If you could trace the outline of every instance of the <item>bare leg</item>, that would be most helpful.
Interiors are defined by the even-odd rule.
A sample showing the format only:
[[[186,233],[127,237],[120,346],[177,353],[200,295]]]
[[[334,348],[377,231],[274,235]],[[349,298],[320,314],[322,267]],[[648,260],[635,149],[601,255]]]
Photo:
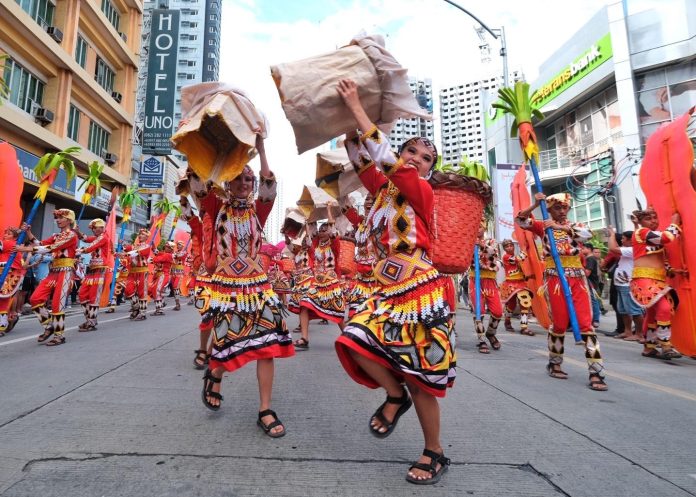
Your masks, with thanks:
[[[259,391],[260,403],[259,412],[266,410],[271,408],[272,391],[274,374],[274,363],[273,359],[261,359],[257,361],[257,376],[259,387]],[[267,425],[276,420],[272,415],[268,415],[261,418],[262,423]],[[270,433],[275,434],[283,433],[284,429],[282,426],[276,426],[270,430]]]
[[[439,404],[437,398],[417,387],[409,386],[412,397],[423,433],[425,442],[425,448],[440,454],[444,453],[440,441],[440,413]],[[425,480],[433,476],[428,472],[414,468],[408,472],[412,477]],[[430,464],[430,458],[421,455],[418,462],[426,464]]]
[[[362,356],[356,352],[350,350],[351,355],[362,369],[386,391],[388,396],[397,397],[401,397],[403,393],[403,388],[399,382],[393,375],[389,369]],[[393,420],[400,405],[387,402],[382,411],[384,418],[389,421]],[[387,428],[376,417],[371,420],[371,426],[378,431],[382,433],[386,432]]]
[[[309,316],[308,311],[305,307],[301,308],[299,317],[301,332],[301,337],[305,339],[309,343],[308,337],[309,331]]]

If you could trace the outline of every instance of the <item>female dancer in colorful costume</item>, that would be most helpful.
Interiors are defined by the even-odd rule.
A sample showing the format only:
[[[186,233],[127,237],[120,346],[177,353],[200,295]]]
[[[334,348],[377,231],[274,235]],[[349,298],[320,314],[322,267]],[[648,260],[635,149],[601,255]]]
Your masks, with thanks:
[[[225,185],[226,199],[212,193],[202,200],[209,212],[217,212],[211,250],[215,257],[215,267],[207,267],[213,273],[209,286],[210,295],[204,305],[204,317],[201,326],[208,325],[213,329],[213,350],[205,376],[202,395],[204,404],[210,409],[218,410],[223,399],[219,392],[223,373],[235,371],[251,361],[257,361],[257,376],[259,384],[260,405],[257,423],[269,437],[276,438],[285,435],[285,429],[275,412],[270,409],[274,370],[273,359],[294,356],[294,351],[291,339],[281,312],[280,302],[263,270],[259,256],[263,235],[262,228],[273,207],[277,185],[266,159],[262,138],[258,136],[256,144],[261,162],[259,197],[254,204],[253,197],[256,178],[252,170],[247,165],[239,176]],[[207,266],[213,260],[206,259]]]
[[[360,216],[356,210],[351,207],[344,214],[354,226],[356,230],[356,252],[354,258],[356,265],[356,273],[352,287],[347,294],[346,301],[348,308],[348,316],[352,318],[364,302],[373,296],[379,287],[374,275],[374,265],[376,261],[369,239],[369,235],[367,227],[364,221],[366,216]],[[369,213],[374,203],[374,197],[369,193],[365,199],[364,208],[366,214]]]
[[[130,260],[124,295],[125,299],[131,299],[130,320],[146,320],[148,289],[148,262],[151,252],[151,246],[149,242],[150,231],[144,228],[141,228],[133,245],[127,245],[123,247],[125,254]]]
[[[89,245],[76,251],[78,256],[84,253],[91,254],[89,265],[79,290],[78,296],[86,321],[77,327],[80,332],[89,332],[97,329],[97,319],[107,268],[103,259],[112,249],[112,243],[105,231],[106,222],[101,219],[94,219],[88,224],[94,236],[87,236],[76,230],[80,239]]]
[[[155,312],[151,315],[164,315],[164,293],[168,288],[170,281],[172,267],[174,263],[174,253],[175,243],[171,241],[167,241],[162,252],[156,254],[152,259],[154,266],[154,273],[152,283],[149,290],[149,294],[155,303]]]
[[[500,350],[501,344],[496,335],[499,323],[503,316],[503,308],[496,278],[498,269],[501,263],[498,247],[496,240],[491,238],[485,239],[485,221],[479,231],[478,247],[480,274],[480,300],[481,310],[487,308],[490,315],[486,330],[483,325],[483,317],[479,322],[474,315],[475,330],[478,338],[478,351],[487,355],[490,351],[484,339],[488,339],[493,350]],[[469,272],[469,295],[475,306],[475,272],[472,266]]]
[[[454,384],[456,359],[453,328],[449,305],[445,298],[448,277],[439,275],[428,257],[430,224],[433,216],[433,190],[425,178],[429,176],[437,158],[437,151],[432,143],[422,138],[413,138],[403,144],[398,158],[392,151],[386,137],[371,122],[360,102],[356,84],[350,80],[341,80],[338,91],[355,119],[363,136],[347,136],[346,143],[348,154],[365,187],[376,199],[366,219],[366,229],[374,246],[377,259],[373,273],[382,287],[347,324],[336,343],[336,349],[343,367],[355,381],[370,388],[383,387],[388,397],[369,420],[369,430],[375,437],[384,438],[392,433],[398,420],[414,402],[425,440],[425,451],[409,470],[406,479],[414,484],[430,484],[438,482],[451,462],[444,456],[440,438],[440,413],[437,397],[445,397],[446,389]]]
[[[580,244],[592,236],[591,231],[580,223],[572,223],[566,220],[572,198],[566,193],[557,194],[547,197],[542,193],[535,193],[535,204],[517,213],[516,223],[522,228],[530,231],[543,240],[545,262],[546,260],[545,279],[546,294],[550,305],[553,323],[548,333],[549,362],[547,366],[548,375],[558,379],[567,379],[568,375],[561,368],[564,351],[564,339],[569,323],[569,316],[560,282],[550,250],[549,240],[544,229],[549,227],[553,229],[555,243],[572,296],[573,303],[585,349],[585,354],[589,371],[589,386],[592,390],[603,391],[608,388],[604,380],[604,367],[599,345],[592,323],[592,316],[588,283],[580,257]],[[530,219],[531,212],[538,207],[542,199],[546,199],[550,218],[545,221]]]
[[[66,298],[72,290],[78,240],[77,234],[73,230],[75,222],[75,215],[73,211],[68,209],[58,209],[53,212],[56,223],[61,231],[44,240],[39,242],[31,232],[30,226],[23,224],[22,228],[27,234],[28,241],[39,245],[27,246],[18,246],[14,249],[19,252],[50,253],[54,256],[49,269],[49,275],[41,281],[30,298],[30,303],[45,331],[37,338],[40,343],[45,342],[52,335],[56,335],[45,345],[56,346],[65,343],[64,331]],[[50,301],[50,318],[47,306]]]
[[[307,350],[309,346],[309,321],[316,318],[323,319],[336,323],[342,329],[345,310],[345,303],[338,265],[340,246],[339,239],[334,227],[333,219],[329,218],[319,229],[308,252],[309,258],[309,263],[313,273],[309,280],[305,282],[307,288],[300,302],[300,311],[299,316],[302,337],[294,342],[297,350]]]
[[[505,280],[502,285],[501,290],[501,297],[505,306],[505,329],[511,332],[515,331],[511,322],[511,315],[518,303],[520,308],[520,333],[524,335],[535,336],[535,332],[528,329],[528,318],[531,311],[532,313],[532,301],[533,295],[526,283],[526,278],[521,264],[526,258],[526,254],[522,252],[516,255],[513,240],[507,239],[502,242],[504,253],[502,257],[502,262],[505,273]]]
[[[676,291],[666,284],[667,273],[670,269],[666,267],[666,259],[664,255],[664,245],[671,242],[681,234],[681,218],[677,212],[672,216],[671,223],[663,232],[657,231],[659,224],[657,214],[651,207],[645,210],[638,210],[633,212],[634,221],[638,224],[632,238],[634,265],[630,287],[631,296],[635,302],[646,310],[647,335],[642,355],[648,357],[658,357],[662,359],[680,358],[681,354],[673,348],[671,341],[671,317],[678,303]]]
[[[19,318],[17,314],[11,312],[14,297],[22,283],[25,271],[23,265],[23,261],[22,257],[16,256],[13,262],[9,273],[0,291],[0,337],[11,331],[16,324]],[[3,238],[0,242],[0,272],[2,272],[11,254],[16,246],[16,241],[21,231],[17,228],[10,227],[5,230]]]
[[[306,292],[309,287],[309,283],[312,275],[312,270],[310,265],[309,250],[309,238],[305,230],[304,234],[299,234],[300,240],[295,239],[291,240],[286,234],[286,241],[289,245],[294,259],[294,269],[292,274],[293,284],[293,290],[289,297],[288,310],[295,314],[300,314],[300,303]],[[299,325],[295,331],[300,332],[301,328]]]

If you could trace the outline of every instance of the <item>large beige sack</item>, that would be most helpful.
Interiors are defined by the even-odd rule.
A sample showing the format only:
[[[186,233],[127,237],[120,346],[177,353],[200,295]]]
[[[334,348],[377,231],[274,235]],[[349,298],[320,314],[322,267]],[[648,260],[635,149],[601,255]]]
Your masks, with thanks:
[[[278,89],[283,109],[293,128],[299,154],[311,149],[356,128],[355,120],[336,91],[340,79],[352,79],[358,85],[360,98],[369,118],[376,124],[390,124],[400,117],[406,118],[417,117],[431,119],[431,115],[419,106],[408,84],[407,72],[384,47],[384,40],[380,35],[355,37],[349,45],[333,52],[271,67],[271,73]]]
[[[256,108],[243,91],[230,85],[217,82],[209,82],[184,87],[181,92],[182,102],[182,124],[171,140],[174,147],[187,156],[189,166],[203,182],[210,180],[218,184],[233,179],[240,174],[245,165],[256,155],[255,143],[257,134],[267,137],[268,125],[265,116]]]
[[[328,151],[317,153],[317,164],[316,169],[315,184],[321,188],[334,198],[339,199],[362,187],[362,183],[349,158],[345,149],[337,149]]]
[[[297,202],[298,207],[309,223],[315,222],[324,219],[328,219],[330,211],[334,220],[342,214],[341,209],[336,200],[320,188],[312,186],[304,186],[303,191],[300,198]]]

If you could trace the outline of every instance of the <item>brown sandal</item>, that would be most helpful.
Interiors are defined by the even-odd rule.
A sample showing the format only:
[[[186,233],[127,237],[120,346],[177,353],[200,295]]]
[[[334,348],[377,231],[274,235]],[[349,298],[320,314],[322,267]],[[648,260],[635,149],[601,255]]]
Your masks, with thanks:
[[[50,330],[46,330],[38,337],[37,341],[38,343],[42,343],[49,339],[54,333],[54,331]]]
[[[590,373],[589,378],[589,382],[588,386],[591,390],[598,391],[605,391],[609,389],[605,382],[603,378],[597,373]]]
[[[198,370],[203,370],[208,363],[209,356],[206,350],[199,349],[194,351],[196,355],[193,361],[194,368]]]
[[[558,379],[568,379],[568,374],[561,370],[561,366],[557,364],[548,363],[546,367],[548,373],[550,377]]]
[[[489,354],[490,352],[490,350],[488,346],[485,342],[479,342],[477,346],[478,348],[479,353],[485,354]]]
[[[497,350],[496,351],[501,349],[501,344],[500,342],[495,335],[485,335],[488,340],[493,350]]]
[[[46,343],[46,346],[56,346],[64,344],[66,340],[64,336],[54,336],[51,340]]]

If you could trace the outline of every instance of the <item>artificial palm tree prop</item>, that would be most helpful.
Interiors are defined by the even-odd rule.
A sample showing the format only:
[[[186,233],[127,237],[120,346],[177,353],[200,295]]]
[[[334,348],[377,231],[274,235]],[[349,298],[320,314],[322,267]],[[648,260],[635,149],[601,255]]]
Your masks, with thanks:
[[[172,212],[174,212],[174,218],[172,223],[172,227],[168,238],[168,242],[172,240],[174,235],[178,221],[182,214],[182,210],[180,206],[174,203],[172,207]]]
[[[101,192],[101,185],[100,176],[105,166],[94,160],[88,167],[88,175],[79,186],[79,188],[86,187],[81,198],[82,207],[77,219],[77,224],[81,220],[85,208],[90,202],[93,197]]]
[[[166,197],[162,196],[164,197],[158,201],[154,203],[153,207],[159,210],[162,215],[161,218],[155,221],[154,231],[152,235],[152,241],[156,240],[158,234],[161,230],[161,228],[166,218],[170,212],[176,212],[177,208],[181,212],[179,207],[176,203],[171,201]]]
[[[518,136],[520,145],[526,161],[528,161],[534,177],[537,191],[543,193],[542,186],[537,167],[537,162],[539,158],[537,140],[532,123],[532,117],[543,118],[543,114],[537,109],[532,106],[529,91],[529,84],[525,82],[516,82],[514,90],[510,88],[500,88],[498,94],[501,102],[493,103],[494,107],[514,116],[510,137]],[[566,303],[568,313],[575,340],[580,342],[581,338],[577,318],[573,304],[570,290],[555,243],[549,243],[550,249],[561,284]],[[540,205],[543,220],[549,219],[546,202],[542,201]],[[546,234],[549,240],[554,240],[553,228],[546,228]]]
[[[53,153],[48,153],[42,156],[34,169],[36,176],[41,179],[39,188],[34,197],[35,201],[25,221],[26,225],[31,225],[40,205],[44,202],[49,188],[53,183],[61,167],[66,172],[68,183],[75,175],[75,166],[70,156],[76,154],[81,151],[81,147],[70,147],[61,151]],[[12,253],[4,268],[0,277],[0,288],[1,288],[18,253]],[[26,232],[22,231],[17,240],[18,245],[23,244],[26,237]]]

